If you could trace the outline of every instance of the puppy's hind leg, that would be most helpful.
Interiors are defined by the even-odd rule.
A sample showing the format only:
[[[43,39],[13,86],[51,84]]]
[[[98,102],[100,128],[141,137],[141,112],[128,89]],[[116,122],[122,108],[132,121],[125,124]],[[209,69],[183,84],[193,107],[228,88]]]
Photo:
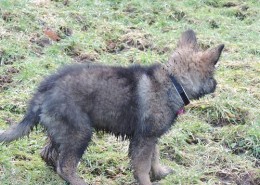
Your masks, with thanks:
[[[79,177],[76,173],[78,163],[82,156],[91,138],[92,131],[90,130],[86,130],[82,131],[78,131],[78,132],[73,131],[73,136],[72,136],[65,138],[64,143],[61,144],[59,148],[59,154],[57,162],[57,172],[61,177],[72,185],[87,185],[82,178]]]
[[[92,130],[90,122],[87,115],[81,112],[73,112],[73,108],[70,111],[71,114],[67,114],[67,118],[66,116],[60,114],[60,116],[55,118],[49,113],[43,116],[44,119],[42,119],[43,124],[47,130],[51,142],[43,149],[42,155],[47,164],[50,162],[53,166],[56,166],[56,171],[64,180],[68,182],[72,185],[86,185],[83,179],[78,176],[76,172],[77,170],[77,166],[81,158],[91,139],[92,135]]]
[[[47,165],[51,166],[55,169],[56,169],[58,156],[57,145],[55,148],[55,144],[50,140],[52,139],[48,138],[48,142],[47,143],[43,149],[40,154],[42,158],[46,163]]]

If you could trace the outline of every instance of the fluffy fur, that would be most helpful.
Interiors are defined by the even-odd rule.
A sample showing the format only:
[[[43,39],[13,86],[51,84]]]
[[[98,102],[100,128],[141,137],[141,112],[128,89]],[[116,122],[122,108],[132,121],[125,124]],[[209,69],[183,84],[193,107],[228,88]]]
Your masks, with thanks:
[[[150,174],[153,179],[160,179],[172,172],[171,168],[159,164],[159,151],[156,145],[158,140],[172,125],[179,109],[185,106],[170,79],[170,74],[174,76],[183,87],[190,99],[196,99],[215,90],[217,81],[213,78],[215,65],[219,58],[224,45],[202,52],[198,47],[195,34],[191,29],[182,34],[176,49],[166,64],[157,64],[145,67],[139,65],[128,67],[115,67],[99,65],[79,65],[69,66],[46,78],[41,84],[30,102],[27,113],[22,121],[0,135],[0,142],[10,142],[28,134],[35,125],[40,124],[47,130],[49,140],[41,154],[42,158],[50,165],[54,166],[58,174],[65,180],[74,185],[83,185],[87,184],[76,175],[76,167],[90,141],[94,130],[105,131],[130,140],[129,153],[135,176],[140,185],[151,185]]]

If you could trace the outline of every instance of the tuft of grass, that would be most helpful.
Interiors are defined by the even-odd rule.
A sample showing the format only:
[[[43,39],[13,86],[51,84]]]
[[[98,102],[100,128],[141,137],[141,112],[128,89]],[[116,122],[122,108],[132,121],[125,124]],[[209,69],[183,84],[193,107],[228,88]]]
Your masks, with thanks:
[[[197,112],[202,115],[200,117],[206,121],[214,126],[223,126],[233,124],[245,124],[248,117],[249,111],[246,109],[240,106],[241,105],[236,103],[238,102],[227,102],[226,99],[227,97],[222,96],[219,101],[212,101],[212,100],[204,102],[199,102],[190,106],[191,108],[191,112]]]

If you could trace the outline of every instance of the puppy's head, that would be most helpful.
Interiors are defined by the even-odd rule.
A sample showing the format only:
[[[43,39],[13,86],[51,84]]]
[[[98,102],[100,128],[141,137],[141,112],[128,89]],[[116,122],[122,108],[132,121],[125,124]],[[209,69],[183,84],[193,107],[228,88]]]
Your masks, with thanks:
[[[168,64],[167,64],[171,71],[181,83],[190,99],[197,99],[206,94],[214,92],[217,84],[214,78],[214,74],[215,66],[217,63],[224,47],[224,45],[222,44],[216,47],[208,49],[204,51],[198,46],[196,36],[193,30],[188,30],[182,34],[180,38],[176,49],[170,58]]]

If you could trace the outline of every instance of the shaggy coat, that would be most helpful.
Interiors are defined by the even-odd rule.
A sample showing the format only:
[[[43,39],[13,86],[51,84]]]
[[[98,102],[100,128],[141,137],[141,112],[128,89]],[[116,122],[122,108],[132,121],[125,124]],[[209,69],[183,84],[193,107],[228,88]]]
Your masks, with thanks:
[[[173,172],[170,168],[159,163],[159,153],[156,140],[168,131],[177,116],[178,110],[184,107],[184,103],[171,80],[171,75],[181,84],[190,99],[196,99],[214,91],[217,83],[213,77],[215,66],[225,45],[220,45],[215,48],[202,51],[198,48],[195,34],[191,29],[182,34],[176,49],[166,64],[157,64],[146,67],[137,65],[129,67],[115,67],[100,65],[77,65],[69,66],[46,78],[40,85],[37,91],[31,100],[26,114],[21,122],[0,135],[0,142],[10,142],[28,134],[35,125],[40,124],[45,128],[50,139],[41,154],[42,158],[50,165],[54,166],[58,174],[65,180],[74,185],[83,185],[87,184],[76,175],[76,167],[91,139],[93,131],[105,131],[130,140],[129,153],[135,176],[140,185],[151,185],[150,174],[153,180],[158,180]]]

